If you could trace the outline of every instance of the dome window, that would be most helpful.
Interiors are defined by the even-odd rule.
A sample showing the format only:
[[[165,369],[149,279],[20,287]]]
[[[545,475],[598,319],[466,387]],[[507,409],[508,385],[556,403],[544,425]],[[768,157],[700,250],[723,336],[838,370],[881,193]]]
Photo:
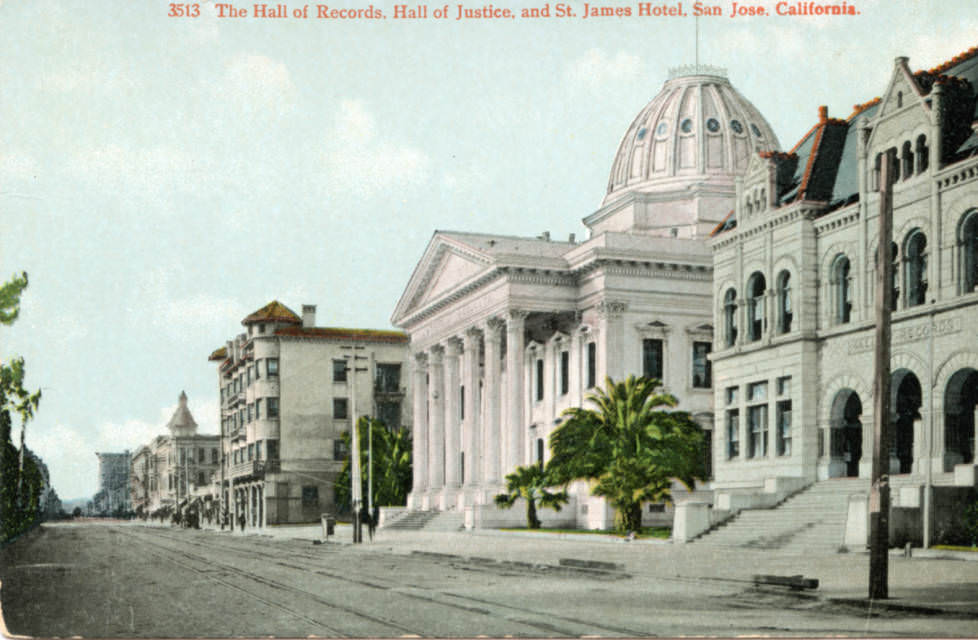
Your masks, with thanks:
[[[643,127],[638,130],[637,135],[637,139],[640,140],[644,139],[645,136],[647,132],[647,128]]]
[[[742,124],[737,120],[731,120],[730,125],[733,131],[737,134],[742,134],[744,130]]]
[[[757,125],[752,123],[750,126],[751,130],[756,137],[759,138],[763,138],[763,136],[760,130],[757,126]]]
[[[665,122],[660,122],[656,130],[657,136],[663,136],[667,133],[668,129],[668,124]]]
[[[687,119],[682,120],[680,127],[682,132],[687,134],[692,131],[693,125],[691,119]]]
[[[706,123],[706,126],[709,131],[715,133],[719,131],[720,125],[717,119],[713,118],[709,118]]]

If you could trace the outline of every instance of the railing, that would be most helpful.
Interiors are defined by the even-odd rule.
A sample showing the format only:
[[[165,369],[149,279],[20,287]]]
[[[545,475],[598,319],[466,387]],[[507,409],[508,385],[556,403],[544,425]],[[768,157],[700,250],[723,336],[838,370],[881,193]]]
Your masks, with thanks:
[[[230,472],[232,477],[247,476],[260,476],[266,473],[273,473],[280,470],[280,460],[252,460],[233,464]]]

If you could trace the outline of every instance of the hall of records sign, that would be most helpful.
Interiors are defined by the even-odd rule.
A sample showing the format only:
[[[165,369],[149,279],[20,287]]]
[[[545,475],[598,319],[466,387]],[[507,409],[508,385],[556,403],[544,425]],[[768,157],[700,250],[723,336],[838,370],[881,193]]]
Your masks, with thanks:
[[[957,317],[952,317],[939,320],[932,323],[923,323],[892,329],[891,344],[899,344],[917,341],[927,338],[932,334],[936,337],[961,332],[961,320]],[[873,350],[875,337],[871,334],[866,336],[851,339],[845,343],[847,353],[860,353]]]

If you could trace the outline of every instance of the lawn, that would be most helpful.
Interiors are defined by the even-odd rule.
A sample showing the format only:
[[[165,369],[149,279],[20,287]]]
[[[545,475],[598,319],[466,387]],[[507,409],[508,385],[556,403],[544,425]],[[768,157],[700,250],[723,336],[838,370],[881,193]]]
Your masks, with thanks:
[[[974,552],[978,552],[978,548],[971,546],[942,545],[934,545],[932,548],[934,549],[956,551]]]

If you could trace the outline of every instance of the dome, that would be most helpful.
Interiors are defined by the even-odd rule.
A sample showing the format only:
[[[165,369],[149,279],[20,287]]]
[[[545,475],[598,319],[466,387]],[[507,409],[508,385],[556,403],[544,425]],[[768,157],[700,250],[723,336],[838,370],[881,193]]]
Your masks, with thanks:
[[[779,150],[779,143],[773,130],[758,110],[731,85],[723,70],[704,66],[694,66],[673,70],[661,90],[636,117],[623,137],[612,166],[603,206],[631,192],[649,193],[683,189],[694,183],[711,183],[732,187],[734,177],[744,174],[752,153],[764,150]]]

